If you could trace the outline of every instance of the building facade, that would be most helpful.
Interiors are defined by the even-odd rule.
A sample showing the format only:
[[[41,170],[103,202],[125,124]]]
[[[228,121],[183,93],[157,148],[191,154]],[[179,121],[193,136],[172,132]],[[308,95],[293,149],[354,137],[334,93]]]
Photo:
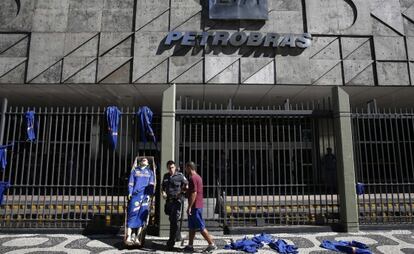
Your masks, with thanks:
[[[117,226],[123,213],[122,179],[135,153],[155,155],[162,163],[172,156],[182,165],[186,160],[195,160],[206,183],[206,217],[217,228],[285,225],[334,224],[339,222],[352,228],[359,222],[363,224],[396,222],[412,223],[411,193],[413,134],[412,110],[401,110],[412,107],[414,72],[414,0],[267,0],[249,1],[217,0],[3,0],[0,4],[0,97],[8,98],[8,106],[4,109],[0,144],[15,141],[18,145],[7,153],[11,163],[1,178],[12,183],[2,217],[4,223],[14,222],[43,223],[48,220],[79,222],[82,227],[97,216]],[[143,143],[138,134],[135,117],[136,107],[144,105],[153,109],[160,142],[159,147]],[[104,108],[110,105],[123,107],[120,148],[113,152],[105,142]],[[23,114],[28,107],[35,108],[39,118],[39,143],[26,144],[20,129],[24,123]],[[325,158],[327,147],[332,148],[338,161],[337,172],[329,174],[338,188],[330,186]],[[355,182],[364,182],[367,193],[357,199],[353,190]],[[153,223],[162,228],[165,218],[160,211]],[[34,172],[47,179],[30,182]],[[32,173],[12,173],[23,166]],[[83,197],[98,197],[91,203]],[[393,113],[380,108],[397,108]],[[64,177],[77,180],[67,182]],[[37,186],[30,192],[29,185]]]

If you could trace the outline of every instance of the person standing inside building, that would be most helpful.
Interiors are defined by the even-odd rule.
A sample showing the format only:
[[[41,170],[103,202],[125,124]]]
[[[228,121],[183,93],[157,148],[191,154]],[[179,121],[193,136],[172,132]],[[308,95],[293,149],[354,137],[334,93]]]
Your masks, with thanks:
[[[135,161],[129,178],[128,189],[129,192],[128,197],[129,202],[128,206],[127,223],[127,237],[125,241],[126,245],[141,245],[139,238],[143,227],[146,220],[149,215],[149,208],[148,203],[150,196],[154,194],[155,179],[153,170],[149,167],[148,158],[141,158],[139,164]]]
[[[332,149],[333,148],[329,147],[325,150],[327,150],[327,152],[324,156],[322,162],[322,166],[324,170],[325,178],[325,184],[327,185],[328,189],[329,192],[336,193],[337,187],[337,161],[336,156],[332,153]]]
[[[202,217],[203,205],[203,185],[201,176],[196,173],[196,167],[194,162],[187,162],[185,169],[189,177],[188,202],[188,207],[187,212],[188,216],[189,238],[189,244],[183,250],[187,252],[194,252],[193,243],[197,229],[208,243],[208,247],[202,252],[209,252],[213,250],[217,249],[217,247],[213,241],[206,228],[205,223]]]
[[[168,173],[163,176],[162,185],[162,194],[166,201],[164,209],[165,214],[169,216],[170,225],[169,238],[167,242],[167,249],[172,250],[176,241],[182,241],[181,233],[181,229],[179,226],[180,217],[182,216],[181,211],[182,207],[184,204],[184,197],[183,193],[188,187],[188,181],[182,173],[177,170],[176,166],[174,161],[171,160],[167,162]]]

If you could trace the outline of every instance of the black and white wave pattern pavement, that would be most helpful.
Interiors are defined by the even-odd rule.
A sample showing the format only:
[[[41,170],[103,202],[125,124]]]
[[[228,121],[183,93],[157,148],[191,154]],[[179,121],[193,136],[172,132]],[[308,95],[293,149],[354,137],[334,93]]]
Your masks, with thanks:
[[[167,252],[165,248],[166,238],[148,236],[144,249],[125,249],[123,245],[121,236],[97,235],[92,236],[53,234],[49,235],[43,234],[22,234],[14,235],[0,234],[0,253],[16,254],[27,253],[72,253],[77,253],[81,254],[94,253],[108,254],[113,253],[162,253]],[[356,240],[369,245],[373,253],[396,254],[402,253],[406,254],[410,253],[414,254],[414,236],[413,231],[407,230],[394,230],[392,231],[378,231],[362,232],[349,234],[331,233],[333,232],[310,234],[272,234],[276,237],[284,239],[291,244],[295,244],[299,249],[299,253],[309,253],[313,254],[322,253],[334,253],[318,247],[323,240]],[[236,253],[236,251],[228,250],[224,250],[223,246],[232,240],[242,239],[243,235],[234,235],[232,236],[214,236],[216,243],[219,248],[213,253]],[[206,247],[206,243],[198,234],[194,244],[196,251],[201,251]],[[267,247],[265,247],[257,253],[277,253]],[[179,252],[183,247],[177,242],[175,252]]]

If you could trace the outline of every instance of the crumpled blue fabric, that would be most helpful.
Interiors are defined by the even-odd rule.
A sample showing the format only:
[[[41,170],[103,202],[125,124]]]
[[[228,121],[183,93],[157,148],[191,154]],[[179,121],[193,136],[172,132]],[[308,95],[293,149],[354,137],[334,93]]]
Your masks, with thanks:
[[[268,244],[271,242],[272,242],[273,238],[271,235],[263,233],[262,233],[258,235],[256,235],[251,239],[257,243],[261,243]]]
[[[121,112],[116,106],[110,106],[106,108],[106,113],[108,128],[110,140],[111,145],[113,149],[116,149],[117,145],[118,135],[118,131],[119,123]]]
[[[358,182],[356,185],[356,191],[357,195],[363,195],[365,192],[365,188],[363,183]]]
[[[356,241],[350,241],[352,242],[344,241],[336,241],[324,240],[320,246],[320,247],[331,250],[339,252],[353,254],[353,253],[358,254],[372,254],[372,252],[368,249],[369,247],[363,243]]]
[[[298,253],[297,248],[296,246],[287,244],[286,240],[278,239],[269,243],[269,247],[275,250],[279,253],[284,254],[296,254]]]
[[[0,182],[0,205],[4,204],[3,203],[3,199],[4,193],[10,186],[10,183],[8,182]]]
[[[7,165],[7,147],[9,147],[13,146],[13,144],[9,144],[9,145],[0,146],[0,169],[5,170],[5,169]]]
[[[246,237],[243,238],[243,239],[232,242],[224,247],[224,249],[228,249],[239,250],[249,253],[256,253],[259,248],[263,247],[263,244],[259,243],[256,242]]]
[[[30,141],[34,141],[36,138],[34,126],[35,126],[35,112],[32,110],[30,110],[25,113],[25,114],[27,129],[27,140]]]
[[[139,124],[140,122],[141,137],[144,144],[148,141],[147,140],[146,134],[152,137],[154,144],[157,144],[156,138],[153,130],[152,125],[153,113],[149,107],[145,106],[141,107],[139,107],[137,114],[140,121]]]

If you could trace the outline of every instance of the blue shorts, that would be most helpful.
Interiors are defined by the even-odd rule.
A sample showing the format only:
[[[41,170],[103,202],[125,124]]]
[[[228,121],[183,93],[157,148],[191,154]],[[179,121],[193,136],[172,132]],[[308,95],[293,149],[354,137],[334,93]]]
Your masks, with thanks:
[[[202,217],[202,212],[203,208],[192,208],[191,211],[191,215],[189,215],[188,220],[188,225],[189,229],[195,230],[199,230],[201,231],[205,229],[205,222]]]

